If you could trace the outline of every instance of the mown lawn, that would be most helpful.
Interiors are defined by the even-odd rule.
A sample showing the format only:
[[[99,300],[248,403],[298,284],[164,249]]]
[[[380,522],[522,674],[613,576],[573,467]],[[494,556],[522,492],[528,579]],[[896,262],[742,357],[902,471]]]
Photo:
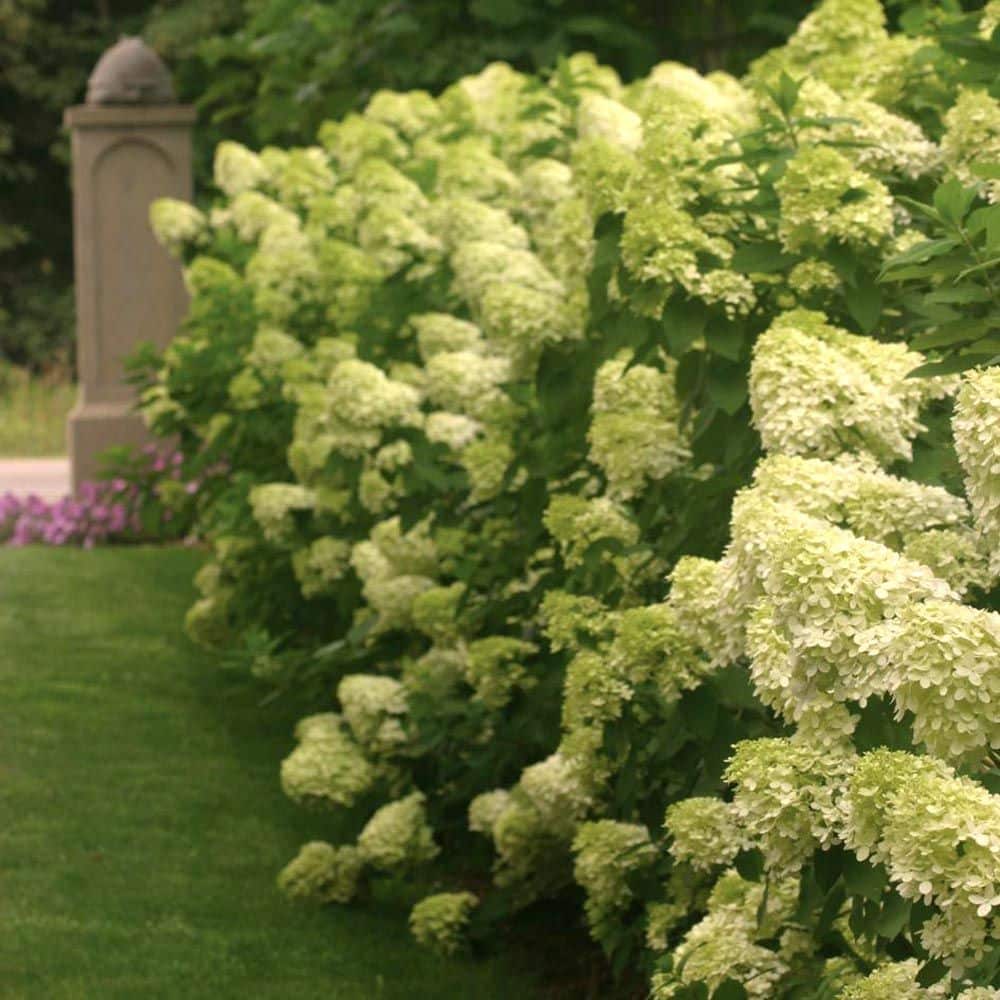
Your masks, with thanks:
[[[256,693],[220,675],[208,655],[191,647],[179,628],[199,554],[182,549],[35,550],[0,549],[0,948],[0,998],[48,1000],[114,998],[390,1000],[528,998],[538,995],[533,980],[499,961],[446,963],[419,949],[407,934],[401,890],[385,889],[366,907],[317,910],[288,905],[274,889],[274,875],[304,841],[322,833],[335,841],[338,829],[293,807],[280,792],[276,765],[291,746],[290,732],[301,706],[275,704],[260,710]]]

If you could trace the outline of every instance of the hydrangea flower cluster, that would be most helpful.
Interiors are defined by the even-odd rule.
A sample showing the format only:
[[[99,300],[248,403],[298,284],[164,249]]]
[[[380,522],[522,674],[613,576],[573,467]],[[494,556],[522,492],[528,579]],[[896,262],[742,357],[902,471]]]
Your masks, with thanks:
[[[900,344],[881,344],[830,325],[823,314],[805,310],[795,310],[778,317],[756,343],[750,381],[750,396],[755,423],[767,451],[827,458],[847,452],[867,452],[883,464],[912,457],[912,440],[923,427],[919,418],[920,407],[929,400],[947,395],[954,387],[954,379],[906,379],[907,374],[921,363],[921,356]]]
[[[425,898],[414,907],[409,917],[410,927],[415,939],[421,944],[445,956],[452,956],[461,949],[464,943],[464,937],[471,913],[478,904],[478,897],[468,892],[441,893]]]

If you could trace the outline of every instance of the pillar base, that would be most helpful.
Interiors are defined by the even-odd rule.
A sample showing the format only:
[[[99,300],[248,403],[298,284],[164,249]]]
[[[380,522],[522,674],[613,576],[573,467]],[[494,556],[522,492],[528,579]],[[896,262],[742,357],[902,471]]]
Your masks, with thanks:
[[[71,466],[72,489],[75,495],[84,481],[97,479],[101,470],[100,455],[113,446],[128,446],[141,447],[154,441],[140,416],[132,410],[132,404],[128,402],[114,403],[78,403],[69,416],[67,428],[69,453]]]

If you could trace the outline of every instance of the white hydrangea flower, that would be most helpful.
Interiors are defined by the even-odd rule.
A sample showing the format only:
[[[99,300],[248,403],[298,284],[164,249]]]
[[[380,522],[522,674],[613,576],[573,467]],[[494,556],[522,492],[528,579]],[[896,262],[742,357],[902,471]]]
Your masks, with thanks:
[[[486,430],[484,435],[473,440],[462,449],[460,461],[468,476],[470,487],[470,500],[474,503],[480,503],[494,498],[500,493],[510,466],[516,455],[505,433]],[[512,481],[512,487],[516,489],[520,481],[516,475]]]
[[[912,439],[924,428],[919,419],[920,406],[929,400],[947,395],[955,385],[954,379],[906,379],[906,375],[925,360],[901,344],[884,344],[830,326],[821,313],[795,309],[778,317],[755,344],[749,382],[750,400],[755,424],[767,450],[832,459],[845,451],[867,451],[883,463],[912,457]]]
[[[433,832],[427,824],[425,805],[426,797],[420,792],[414,792],[405,797],[382,807],[372,816],[358,837],[358,848],[367,863],[380,870],[389,872],[410,869],[427,863],[437,856],[439,849],[433,839]]]
[[[567,566],[571,568],[582,564],[584,555],[592,544],[605,539],[618,541],[627,546],[635,545],[639,537],[638,529],[624,508],[606,496],[591,499],[569,494],[556,494],[551,499],[544,516],[545,527],[560,546]]]
[[[293,313],[299,301],[318,280],[320,272],[310,239],[298,226],[292,227],[280,223],[268,225],[261,234],[256,252],[247,264],[245,274],[247,282],[254,290],[254,302],[259,314],[280,325]]]
[[[413,907],[409,920],[410,929],[418,943],[444,956],[454,955],[460,950],[464,942],[464,934],[472,911],[479,903],[476,896],[468,892],[441,893],[426,897]]]
[[[475,697],[490,709],[499,710],[509,702],[517,688],[531,688],[536,682],[522,662],[537,653],[537,648],[534,644],[514,637],[502,636],[490,636],[473,641],[467,646],[465,657],[465,675],[467,682],[475,691]]]
[[[335,847],[322,841],[314,841],[303,845],[296,857],[278,875],[278,887],[289,899],[314,901],[324,903],[348,903],[356,896],[364,867],[364,861],[359,850],[352,846]]]
[[[928,1000],[933,994],[919,985],[916,977],[920,971],[920,962],[914,958],[901,962],[896,962],[881,966],[862,980],[847,986],[839,995],[839,1000]]]
[[[408,712],[406,692],[401,682],[391,677],[363,674],[346,675],[338,684],[337,693],[344,718],[355,740],[367,751],[374,754],[382,754],[396,752],[409,739],[401,721]]]
[[[962,88],[954,105],[949,109],[944,118],[945,132],[941,141],[941,148],[946,163],[964,183],[970,184],[979,182],[969,167],[973,162],[994,163],[1000,158],[1000,102],[984,90]],[[1000,181],[995,180],[986,181],[986,188],[991,202],[1000,201]]]
[[[577,111],[577,133],[580,139],[598,138],[632,151],[638,149],[642,142],[642,121],[639,115],[621,103],[596,93],[585,93],[579,104]]]
[[[433,97],[424,90],[413,90],[404,93],[386,90],[378,90],[373,94],[364,111],[364,117],[391,127],[402,136],[411,141],[439,123],[442,115],[441,110]]]
[[[482,793],[471,800],[468,809],[468,826],[471,831],[481,833],[492,838],[494,825],[500,816],[510,804],[511,799],[509,790],[497,789],[492,791]]]
[[[758,465],[754,475],[754,487],[763,495],[777,502],[790,504],[802,512],[849,529],[861,537],[898,548],[932,530],[967,525],[970,512],[964,500],[939,487],[929,486],[885,473],[875,465],[851,456],[841,456],[833,462],[791,455],[766,456]]]
[[[442,155],[438,161],[437,185],[440,193],[446,196],[466,196],[488,202],[504,203],[514,200],[520,192],[521,181],[505,162],[490,151],[490,142],[482,137],[470,136],[450,143],[443,148]]]
[[[436,352],[427,362],[428,396],[436,404],[450,411],[474,417],[483,417],[503,396],[500,386],[511,378],[511,368],[509,360],[504,357],[487,357],[469,350]]]
[[[424,430],[428,440],[434,443],[444,444],[453,451],[460,451],[483,433],[484,426],[481,422],[462,414],[443,411],[436,411],[427,415]]]
[[[317,499],[315,491],[297,484],[272,483],[255,486],[251,489],[249,498],[254,518],[260,526],[266,539],[272,543],[279,544],[288,538],[293,526],[292,512],[311,510],[315,508]]]
[[[680,405],[675,388],[676,363],[668,358],[663,371],[647,365],[636,364],[629,367],[627,357],[620,357],[602,364],[595,376],[591,426],[588,432],[591,460],[603,470],[608,480],[608,495],[614,499],[629,499],[640,493],[647,481],[661,480],[690,459],[690,452],[680,429]]]
[[[231,198],[261,187],[267,183],[270,178],[270,173],[260,157],[241,144],[231,141],[223,141],[216,148],[214,160],[214,181],[216,186]]]
[[[575,856],[574,875],[578,884],[582,886],[587,896],[585,909],[589,925],[597,937],[608,931],[634,898],[627,881],[628,875],[649,865],[655,860],[657,853],[645,826],[606,820],[584,823],[574,837],[573,850]]]
[[[467,351],[474,353],[482,353],[484,346],[482,331],[473,323],[445,313],[423,313],[411,316],[409,322],[416,334],[419,350],[425,365],[437,354]]]
[[[286,795],[299,804],[331,804],[339,806],[351,806],[370,788],[375,779],[375,772],[357,745],[345,731],[340,717],[330,712],[302,719],[296,731],[298,746],[281,764],[281,783]]]
[[[429,208],[427,215],[429,226],[450,252],[464,244],[473,241],[482,241],[519,250],[527,250],[530,245],[530,238],[524,227],[515,222],[510,212],[467,197],[437,198]]]
[[[232,223],[240,240],[247,243],[255,241],[267,231],[272,229],[275,234],[282,232],[299,232],[301,225],[298,216],[292,211],[271,198],[257,191],[245,191],[236,196],[218,217],[213,216],[213,223],[219,225]]]
[[[840,147],[840,151],[859,167],[874,173],[896,173],[913,179],[934,171],[940,167],[941,153],[937,146],[927,138],[915,122],[893,113],[874,101],[858,96],[839,94],[819,78],[807,77],[802,80],[796,112],[805,117],[843,119],[826,126],[805,129],[800,135],[818,141],[835,141],[858,144]]]
[[[829,146],[804,146],[791,158],[785,173],[774,185],[780,201],[779,234],[783,245],[790,252],[798,252],[805,248],[820,249],[834,240],[857,248],[882,245],[893,230],[892,197],[887,188],[871,175],[854,167],[844,155]],[[844,199],[847,192],[860,192],[862,197]]]
[[[725,774],[726,780],[736,786],[730,813],[745,846],[756,846],[763,852],[766,870],[778,876],[795,874],[818,847],[825,848],[842,842],[844,806],[841,800],[843,787],[853,770],[856,759],[850,752],[832,752],[830,748],[805,745],[781,738],[767,738],[737,743]]]
[[[989,749],[1000,749],[1000,677],[995,667],[1000,660],[1000,614],[949,602],[923,601],[904,606],[894,618],[872,629],[864,639],[893,696],[899,716],[908,711],[914,715],[913,734],[937,757],[958,762],[975,763]]]
[[[208,222],[203,213],[188,202],[170,198],[159,198],[152,203],[149,213],[150,225],[157,240],[174,256],[179,256],[185,247],[198,243],[207,230]]]
[[[911,77],[908,62],[922,44],[922,40],[901,34],[890,36],[886,29],[886,15],[880,0],[822,0],[801,23],[785,45],[774,49],[755,61],[751,68],[750,81],[759,85],[775,82],[783,70],[797,80],[810,75],[823,80],[839,93],[869,97],[889,106],[900,98],[905,84]]]
[[[952,423],[956,450],[964,471],[966,489],[977,524],[991,553],[991,569],[994,574],[1000,573],[1000,461],[997,457],[997,446],[1000,441],[1000,368],[993,367],[967,373],[963,376],[961,389],[958,394]]]
[[[673,952],[673,971],[654,975],[650,1000],[672,1000],[685,985],[703,982],[713,991],[726,979],[733,979],[744,987],[747,996],[756,1000],[772,1000],[789,967],[780,954],[758,943],[774,933],[775,925],[792,914],[795,904],[795,882],[770,882],[766,898],[763,885],[745,882],[734,870],[721,875],[709,899],[708,914],[687,933],[683,941]],[[757,915],[762,912],[766,920],[760,923]]]
[[[556,752],[544,760],[524,769],[517,787],[537,811],[548,829],[567,840],[572,837],[577,825],[592,807],[594,803],[576,764]]]
[[[269,179],[282,202],[288,205],[308,209],[316,198],[332,193],[337,182],[326,151],[319,147],[310,147],[290,150],[282,156],[280,162],[271,167]],[[265,149],[260,156],[268,166],[268,154],[272,151]]]
[[[958,596],[926,568],[885,547],[749,492],[737,497],[733,518],[732,568],[724,589],[729,604],[750,609],[746,634],[752,677],[760,697],[792,722],[806,712],[850,700],[862,701],[885,690],[885,677],[875,666],[866,632],[916,600],[931,598],[950,600]]]
[[[351,544],[345,540],[327,536],[315,540],[309,546],[294,553],[292,559],[293,570],[302,590],[303,595],[307,600],[329,591],[333,585],[345,575],[350,565]]]
[[[409,153],[409,146],[394,128],[384,123],[351,113],[339,122],[327,122],[320,128],[319,139],[323,147],[330,152],[340,169],[349,176],[353,176],[361,164],[372,159],[380,159],[393,163],[403,161]]]
[[[528,250],[513,249],[502,244],[486,241],[470,241],[459,246],[451,256],[451,264],[455,275],[454,284],[455,292],[474,308],[478,308],[487,287],[497,282],[516,284],[558,297],[564,293],[563,285],[544,265],[537,255]]]
[[[719,562],[684,555],[675,565],[670,577],[671,588],[667,602],[682,631],[692,639],[694,644],[708,656],[711,667],[723,666],[738,659],[742,651],[741,629],[733,628],[732,617],[724,613],[722,589],[722,566]]]
[[[668,807],[664,822],[664,828],[672,838],[670,852],[677,860],[686,861],[697,869],[709,870],[716,865],[729,865],[739,851],[741,839],[737,826],[733,806],[719,799],[708,797],[693,797],[675,803]]]

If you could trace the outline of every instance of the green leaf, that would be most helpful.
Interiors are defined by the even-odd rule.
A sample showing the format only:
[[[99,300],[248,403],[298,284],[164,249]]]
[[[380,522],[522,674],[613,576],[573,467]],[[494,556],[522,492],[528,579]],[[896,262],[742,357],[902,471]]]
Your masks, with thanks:
[[[787,72],[783,71],[776,87],[771,90],[770,94],[775,103],[785,116],[789,116],[797,102],[801,85],[801,82],[794,80]]]
[[[709,324],[705,333],[705,341],[712,352],[732,361],[738,361],[744,353],[744,348],[748,346],[746,338],[745,324],[740,321],[719,317],[713,322]]]
[[[929,377],[960,373],[975,367],[988,365],[994,363],[996,356],[988,353],[974,353],[954,355],[942,361],[932,362],[919,366],[908,373],[906,378]]]
[[[884,896],[881,912],[876,923],[876,929],[879,935],[886,938],[894,938],[900,934],[904,927],[908,925],[911,907],[911,903],[894,892]]]
[[[1000,266],[1000,256],[996,256],[971,267],[960,271],[957,276],[959,280],[963,279],[973,274],[988,270],[992,270]]]
[[[844,882],[849,894],[871,900],[878,900],[888,883],[888,877],[884,868],[879,865],[874,865],[859,861],[854,855],[848,852],[844,858]]]
[[[746,1000],[748,994],[742,984],[731,978],[728,978],[721,983],[712,994],[712,1000]]]
[[[711,687],[703,685],[685,693],[681,700],[681,717],[688,728],[696,737],[706,741],[710,739],[715,729],[719,713],[719,706]]]
[[[1000,179],[1000,163],[988,161],[975,161],[967,165],[972,174],[986,180],[996,180]]]
[[[799,258],[786,254],[778,243],[754,243],[741,246],[734,253],[729,265],[732,270],[741,273],[770,273],[786,269]]]
[[[935,959],[926,963],[921,969],[917,976],[917,981],[920,986],[930,986],[939,982],[947,973],[947,968],[941,960]]]
[[[947,304],[968,304],[989,301],[991,297],[986,289],[973,285],[964,285],[958,287],[943,289],[927,294],[925,298],[927,302]]]
[[[943,220],[959,225],[968,213],[977,196],[976,188],[966,188],[956,178],[951,178],[937,188],[933,197],[933,205]]]
[[[748,388],[745,370],[736,365],[716,361],[709,369],[707,381],[707,391],[710,398],[725,412],[730,415],[734,414],[746,403]]]
[[[912,212],[922,216],[936,223],[940,223],[943,221],[938,211],[933,207],[903,195],[897,195],[897,200]]]
[[[695,299],[679,299],[675,297],[668,302],[663,312],[662,325],[671,355],[678,358],[687,352],[693,344],[699,340],[704,333],[708,312],[707,308],[702,301]]]
[[[740,876],[749,881],[754,882],[759,880],[764,870],[762,853],[756,849],[740,851],[734,859],[734,864]]]
[[[919,335],[913,338],[911,345],[916,350],[924,350],[954,346],[978,339],[990,329],[990,325],[982,320],[960,320],[956,322],[941,325],[936,329]]]
[[[845,292],[845,296],[848,310],[864,333],[871,333],[877,325],[882,312],[883,298],[881,289],[868,279],[853,287],[848,287]]]
[[[927,240],[887,259],[884,264],[882,270],[883,274],[892,269],[913,263],[921,263],[957,248],[961,243],[957,240],[949,237]]]

